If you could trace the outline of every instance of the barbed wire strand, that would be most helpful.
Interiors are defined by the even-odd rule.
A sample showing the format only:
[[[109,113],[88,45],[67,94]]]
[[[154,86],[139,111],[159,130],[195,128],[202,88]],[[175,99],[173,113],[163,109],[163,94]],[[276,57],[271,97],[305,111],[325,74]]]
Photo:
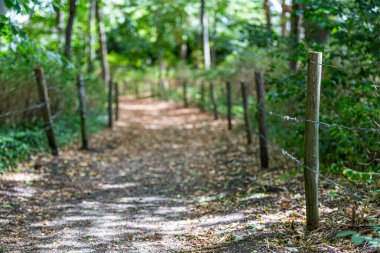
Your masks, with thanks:
[[[41,108],[45,105],[46,105],[46,102],[42,102],[24,109],[20,110],[11,111],[3,114],[0,114],[0,118],[8,117],[11,116],[19,114],[24,112],[29,111],[35,110]]]
[[[356,127],[352,127],[334,123],[328,123],[320,121],[309,120],[305,119],[299,119],[295,117],[280,114],[272,111],[268,111],[261,108],[257,108],[263,111],[267,114],[269,115],[278,117],[283,119],[284,120],[294,122],[299,124],[307,122],[311,123],[315,123],[328,128],[339,128],[354,131],[358,131],[371,132],[380,133],[380,128],[368,128]]]
[[[326,181],[327,181],[332,184],[336,187],[343,189],[346,192],[353,195],[354,196],[358,199],[360,199],[360,196],[355,192],[354,192],[350,189],[349,188],[338,183],[332,179],[322,174],[318,171],[305,165],[302,161],[291,154],[286,150],[276,145],[271,142],[263,135],[257,132],[255,133],[261,138],[265,140],[267,144],[268,144],[274,149],[280,152],[282,155],[296,163],[298,166],[308,170],[314,173],[319,177]]]

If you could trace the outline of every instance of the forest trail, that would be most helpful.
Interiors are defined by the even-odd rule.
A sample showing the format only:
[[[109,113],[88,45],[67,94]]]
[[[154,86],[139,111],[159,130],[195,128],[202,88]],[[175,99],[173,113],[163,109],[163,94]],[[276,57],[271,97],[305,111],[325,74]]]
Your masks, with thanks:
[[[192,108],[184,108],[173,103],[148,100],[129,100],[122,97],[120,106],[121,114],[114,130],[107,130],[94,136],[91,140],[92,151],[79,151],[76,145],[63,149],[60,158],[41,157],[26,165],[34,168],[1,176],[0,200],[1,246],[4,252],[185,252],[189,251],[218,252],[276,252],[269,244],[268,239],[275,239],[284,235],[281,228],[290,216],[293,222],[303,221],[301,197],[288,198],[299,190],[299,186],[293,186],[291,195],[285,187],[275,187],[273,174],[261,173],[261,179],[257,180],[258,165],[255,152],[248,150],[244,144],[244,136],[227,132],[225,120],[214,121],[211,116]],[[290,214],[290,207],[302,214]],[[271,231],[276,224],[276,232]]]

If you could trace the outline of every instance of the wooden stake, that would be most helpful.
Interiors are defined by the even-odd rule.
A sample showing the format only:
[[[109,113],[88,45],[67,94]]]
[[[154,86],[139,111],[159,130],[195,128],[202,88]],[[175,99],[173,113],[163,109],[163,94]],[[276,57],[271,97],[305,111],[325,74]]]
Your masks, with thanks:
[[[247,88],[245,83],[243,82],[241,82],[241,88],[243,104],[244,116],[245,125],[247,136],[247,144],[252,144],[252,126],[249,114],[249,110],[247,92]]]
[[[217,105],[215,97],[215,93],[214,84],[212,83],[210,83],[210,98],[213,110],[214,119],[217,120],[218,118],[218,114]]]
[[[53,127],[53,122],[51,116],[50,104],[49,101],[47,87],[45,78],[43,68],[39,66],[34,67],[36,77],[39,95],[40,99],[40,103],[44,103],[46,105],[41,108],[43,117],[45,123],[47,139],[48,139],[48,143],[51,149],[51,151],[54,156],[58,156],[59,154],[58,148],[56,142]]]
[[[114,82],[115,96],[114,95],[115,105],[115,120],[118,121],[119,119],[119,86],[117,82]]]
[[[200,96],[201,94],[200,101],[200,108],[203,113],[205,110],[205,87],[203,82],[201,83],[200,92]]]
[[[108,127],[112,129],[113,127],[113,83],[112,78],[108,83]]]
[[[187,92],[188,94],[187,90],[188,86],[187,88],[188,84],[187,81],[184,81],[183,84],[183,99],[184,107],[187,108],[189,106],[188,101]]]
[[[87,115],[86,104],[85,90],[84,86],[83,75],[78,75],[77,80],[77,84],[79,99],[79,105],[80,121],[81,127],[82,145],[82,149],[87,150],[88,150],[88,139],[87,124],[86,113]]]
[[[318,133],[319,127],[318,123],[319,119],[320,94],[320,90],[322,67],[322,52],[309,52],[308,57],[308,72],[307,85],[306,110],[305,133],[305,155],[304,159],[305,165],[304,171],[305,183],[306,209],[307,223],[307,230],[310,231],[317,229],[319,225],[319,215],[318,208],[319,204],[318,197],[318,185],[319,163],[319,154]]]
[[[134,86],[135,94],[135,98],[137,98],[137,100],[140,96],[139,91],[139,87],[137,81]]]
[[[266,123],[265,102],[264,76],[262,72],[255,72],[255,76],[257,93],[257,105],[258,111],[259,131],[260,149],[261,167],[264,168],[268,168],[269,166],[268,150],[267,145],[267,132]]]
[[[231,84],[228,82],[226,82],[226,89],[227,107],[227,111],[228,129],[231,130],[232,130],[232,107],[231,90]]]

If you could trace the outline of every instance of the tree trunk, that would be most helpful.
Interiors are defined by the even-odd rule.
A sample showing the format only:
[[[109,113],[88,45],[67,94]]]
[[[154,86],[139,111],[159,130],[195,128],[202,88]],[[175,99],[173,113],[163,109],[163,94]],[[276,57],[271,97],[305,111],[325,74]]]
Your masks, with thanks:
[[[266,22],[268,34],[271,34],[272,27],[271,16],[270,4],[270,0],[264,0],[264,7],[266,18]]]
[[[217,63],[217,57],[216,44],[217,22],[217,15],[215,12],[213,26],[212,39],[213,45],[212,43],[211,52],[211,63],[212,65],[216,65]]]
[[[6,14],[6,10],[4,2],[4,0],[0,0],[0,15],[5,15]]]
[[[54,6],[53,8],[55,12],[55,20],[56,30],[57,32],[59,37],[61,37],[62,31],[62,15],[61,10],[58,6]],[[61,1],[59,0],[57,2],[59,6],[61,3]],[[60,40],[59,38],[59,42],[61,42]]]
[[[76,7],[76,0],[70,0],[69,5],[69,15],[68,22],[66,30],[66,34],[65,49],[64,55],[69,59],[71,58],[71,41],[73,28],[75,15]]]
[[[287,19],[286,15],[287,11],[287,6],[285,0],[282,0],[282,9],[280,21],[281,25],[281,36],[284,37],[287,35]]]
[[[96,7],[95,9],[97,22],[97,26],[99,38],[101,55],[102,75],[103,78],[105,82],[105,87],[106,89],[110,81],[110,71],[109,64],[107,58],[107,50],[106,37],[104,24],[102,20],[101,10],[99,5],[101,0],[97,0],[96,3]]]
[[[201,0],[201,15],[200,17],[202,34],[203,38],[203,46],[204,62],[204,66],[206,70],[210,69],[211,65],[211,55],[210,50],[208,21],[208,17],[207,13],[205,9],[205,0]]]
[[[290,70],[294,72],[298,69],[299,65],[298,59],[298,54],[297,50],[299,42],[300,44],[301,38],[302,16],[299,12],[300,12],[302,6],[296,1],[298,0],[293,0],[293,6],[291,14],[291,33],[290,58],[291,56],[290,65]]]
[[[95,16],[96,8],[96,0],[89,0],[91,1],[90,4],[88,26],[88,39],[87,37],[88,43],[88,64],[87,69],[88,67],[88,72],[92,72],[94,68],[93,63],[93,61],[95,57],[95,53],[93,41],[93,36],[92,36],[95,24],[94,20]]]

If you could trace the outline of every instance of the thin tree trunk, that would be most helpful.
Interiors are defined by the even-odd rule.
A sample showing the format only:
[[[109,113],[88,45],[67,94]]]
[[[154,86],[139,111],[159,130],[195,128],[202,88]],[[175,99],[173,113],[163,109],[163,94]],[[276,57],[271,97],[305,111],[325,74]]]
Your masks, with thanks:
[[[287,8],[285,0],[282,0],[282,9],[280,21],[281,25],[281,36],[284,37],[287,35],[287,26],[286,28],[287,22],[287,18],[286,16]]]
[[[5,15],[6,14],[6,10],[4,2],[4,0],[0,0],[0,15]]]
[[[299,12],[301,8],[300,4],[298,4],[297,0],[293,0],[293,8],[291,14],[291,40],[290,51],[291,57],[290,66],[290,70],[294,72],[298,69],[299,65],[299,63],[297,59],[297,53],[298,55],[297,49],[299,42],[300,44],[301,38],[302,17],[302,16]]]
[[[69,5],[69,15],[68,22],[66,30],[66,34],[65,49],[64,55],[69,59],[71,58],[71,41],[73,28],[75,15],[76,9],[76,0],[70,0]]]
[[[94,68],[93,63],[93,61],[95,57],[95,53],[93,39],[93,32],[95,24],[96,1],[97,0],[89,0],[91,1],[90,4],[88,26],[89,31],[88,32],[88,38],[87,36],[88,44],[88,72],[92,72]]]
[[[217,15],[215,12],[213,26],[212,39],[213,44],[211,48],[211,63],[212,65],[216,65],[217,63],[217,59],[216,44],[217,22]]]
[[[61,10],[58,6],[54,6],[53,8],[55,12],[55,21],[57,32],[59,37],[61,37],[62,31],[62,14]],[[59,0],[57,2],[59,6],[61,3],[61,1]],[[59,42],[61,42],[60,40],[59,38]]]
[[[264,0],[264,7],[266,18],[266,22],[268,34],[270,34],[272,29],[271,15],[270,4],[270,0]]]
[[[102,75],[103,78],[105,82],[105,87],[106,89],[108,85],[110,80],[110,71],[109,64],[107,58],[107,52],[106,37],[104,24],[102,20],[102,16],[101,11],[99,4],[100,4],[100,0],[96,0],[96,12],[97,26],[99,38],[101,55]]]
[[[207,13],[205,9],[205,0],[201,0],[201,18],[200,16],[201,21],[201,25],[203,40],[203,46],[204,62],[204,66],[206,70],[210,69],[211,65],[211,55],[210,51],[209,34],[209,30],[208,26],[209,26]]]

